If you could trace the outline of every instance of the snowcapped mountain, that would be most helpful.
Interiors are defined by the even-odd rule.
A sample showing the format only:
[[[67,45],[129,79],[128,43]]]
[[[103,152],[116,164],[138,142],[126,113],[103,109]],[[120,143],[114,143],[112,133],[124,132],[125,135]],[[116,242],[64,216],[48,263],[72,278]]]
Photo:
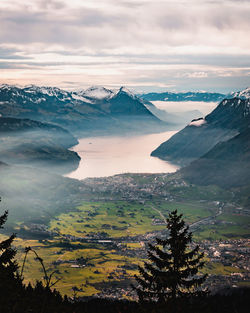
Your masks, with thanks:
[[[234,93],[234,96],[228,96],[223,100],[220,103],[210,114],[206,116],[206,120],[210,123],[212,123],[216,126],[226,128],[237,129],[241,131],[249,127],[250,117],[250,97],[247,96],[250,90],[250,87],[240,92]]]
[[[66,91],[56,87],[41,87],[32,85],[23,87],[7,85],[0,85],[0,114],[5,117],[10,117],[27,118],[44,122],[49,122],[57,124],[67,128],[73,132],[79,133],[100,132],[122,131],[126,130],[129,131],[146,132],[154,130],[157,131],[164,128],[166,129],[167,125],[154,116],[146,107],[141,99],[123,87],[116,91],[101,87],[91,87],[85,90],[79,91]]]
[[[2,84],[4,85],[0,85],[0,102],[15,103],[15,101],[20,101],[24,104],[30,103],[39,104],[47,101],[53,98],[59,101],[64,102],[68,102],[74,100],[71,93],[56,87],[50,87],[30,85],[24,87],[12,85]]]
[[[122,86],[116,93],[116,94],[119,93],[127,94],[129,96],[134,99],[137,99],[143,103],[143,102],[140,98],[136,96],[136,94],[132,92],[128,89],[126,87]]]
[[[36,85],[27,85],[23,87],[21,86],[5,84],[1,84],[3,85],[0,85],[0,90],[3,91],[7,92],[11,92],[13,96],[22,96],[26,95],[28,97],[29,94],[31,98],[31,96],[34,95],[42,94],[44,95],[57,97],[61,99],[62,100],[67,100],[69,97],[70,93],[56,87],[34,86]]]
[[[221,101],[219,105],[209,114],[204,118],[194,120],[183,129],[167,141],[161,144],[157,149],[152,152],[152,155],[164,159],[173,161],[182,165],[186,165],[205,154],[214,147],[217,143],[226,141],[240,133],[241,133],[248,129],[250,124],[250,99],[245,96],[249,93],[249,88],[247,89],[235,94],[234,97],[229,96],[225,99]]]
[[[238,98],[246,100],[246,99],[250,99],[250,87],[248,88],[247,88],[241,91],[231,93],[230,96],[230,97],[234,98]]]
[[[47,97],[54,97],[61,101],[65,102],[78,100],[84,102],[89,103],[93,103],[97,102],[101,100],[108,100],[121,94],[127,95],[127,96],[137,100],[144,104],[143,100],[139,98],[133,93],[125,87],[120,87],[119,89],[115,90],[108,89],[104,87],[94,86],[90,87],[85,90],[75,91],[68,91],[55,87],[28,85],[23,87],[16,85],[2,84],[0,87],[1,99],[7,101],[14,97],[19,97],[39,103],[47,100]],[[35,98],[39,98],[39,100],[35,101]]]
[[[111,90],[107,89],[104,87],[92,86],[85,90],[73,93],[76,94],[76,95],[84,97],[86,99],[96,99],[100,100],[103,99],[107,99],[113,96],[114,94],[115,93]]]
[[[132,92],[130,90],[123,86],[118,89],[108,89],[104,87],[100,86],[93,86],[86,89],[87,90],[83,90],[76,92],[73,93],[76,95],[81,96],[85,98],[93,101],[98,100],[102,100],[106,99],[107,100],[112,98],[116,96],[120,93],[126,94],[128,96],[134,99],[138,99],[139,100],[143,103],[143,101]]]

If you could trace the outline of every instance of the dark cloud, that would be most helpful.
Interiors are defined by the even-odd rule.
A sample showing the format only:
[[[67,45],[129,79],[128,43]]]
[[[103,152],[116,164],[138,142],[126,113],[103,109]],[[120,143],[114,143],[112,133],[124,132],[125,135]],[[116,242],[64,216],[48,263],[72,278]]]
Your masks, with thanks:
[[[15,60],[19,60],[28,59],[26,60],[33,59],[29,56],[24,56],[20,55],[21,51],[17,49],[13,48],[9,48],[3,47],[0,46],[0,59],[4,59],[8,60],[11,59]]]
[[[1,62],[0,60],[0,69],[22,69],[27,68],[27,66],[19,63],[5,62]]]

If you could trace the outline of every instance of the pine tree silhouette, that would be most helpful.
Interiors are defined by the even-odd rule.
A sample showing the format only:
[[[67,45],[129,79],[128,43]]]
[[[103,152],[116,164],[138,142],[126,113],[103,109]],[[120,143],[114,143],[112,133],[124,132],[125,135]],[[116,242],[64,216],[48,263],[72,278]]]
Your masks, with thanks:
[[[1,309],[4,310],[3,312],[8,312],[13,304],[17,299],[21,297],[22,287],[22,281],[17,271],[18,269],[18,265],[15,259],[16,254],[16,250],[12,246],[13,241],[15,238],[15,234],[12,234],[10,237],[0,242],[0,297]],[[3,215],[0,216],[0,228],[2,229],[7,219],[8,215],[8,211],[5,211]]]
[[[204,254],[199,252],[199,248],[198,244],[194,249],[189,249],[189,245],[192,241],[192,234],[182,218],[182,214],[178,215],[177,209],[169,214],[167,221],[167,227],[169,231],[169,237],[163,240],[156,237],[156,245],[149,244],[148,255],[150,262],[144,262],[144,267],[139,266],[139,270],[140,276],[135,276],[138,286],[134,287],[138,295],[140,301],[156,301],[159,303],[164,303],[170,300],[175,300],[178,298],[186,296],[187,297],[198,295],[202,295],[204,292],[199,288],[205,280],[208,275],[198,275],[199,270],[204,266],[204,261],[202,261]]]

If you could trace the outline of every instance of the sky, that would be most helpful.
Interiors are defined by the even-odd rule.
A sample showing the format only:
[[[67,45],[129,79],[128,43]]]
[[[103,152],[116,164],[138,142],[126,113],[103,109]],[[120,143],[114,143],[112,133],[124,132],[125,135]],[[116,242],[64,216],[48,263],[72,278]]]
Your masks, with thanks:
[[[17,84],[22,85],[31,84],[61,87],[65,89],[83,89],[93,85],[115,88],[125,86],[137,92],[162,91],[193,91],[197,90],[225,92],[240,90],[250,86],[250,0],[124,0],[0,0],[0,83]]]

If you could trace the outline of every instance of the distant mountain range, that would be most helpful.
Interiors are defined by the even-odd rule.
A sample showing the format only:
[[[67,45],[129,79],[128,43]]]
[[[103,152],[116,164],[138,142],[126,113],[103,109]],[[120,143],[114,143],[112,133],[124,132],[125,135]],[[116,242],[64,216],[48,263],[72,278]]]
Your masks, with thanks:
[[[78,138],[82,136],[133,133],[147,133],[167,130],[174,127],[176,123],[176,117],[156,108],[146,97],[142,99],[123,87],[115,91],[102,87],[93,87],[80,91],[67,91],[53,87],[40,87],[32,85],[24,87],[0,85],[0,158],[1,166],[7,166],[4,164],[23,164],[41,167],[50,165],[52,170],[61,173],[67,172],[76,168],[80,160],[79,155],[67,149],[76,144],[77,140],[70,132],[74,133]],[[205,117],[198,117],[198,112],[193,112],[189,114],[197,114],[197,118],[193,119],[187,126],[152,152],[152,156],[171,161],[186,167],[181,170],[182,175],[194,182],[201,183],[216,183],[215,175],[208,173],[210,168],[218,172],[218,184],[224,184],[223,172],[237,165],[229,158],[233,155],[236,161],[247,169],[250,113],[250,88],[245,90],[227,95],[212,112]],[[191,93],[162,93],[161,96],[169,95],[169,101],[216,101],[224,95],[215,93]],[[235,170],[235,177],[239,176],[241,172]],[[231,181],[235,184],[236,179]],[[222,165],[222,160],[226,160]]]
[[[115,91],[100,87],[91,87],[82,91],[67,91],[54,87],[39,87],[34,85],[22,87],[7,85],[0,85],[0,161],[10,164],[16,164],[37,167],[46,167],[54,172],[61,173],[69,172],[77,168],[80,158],[78,154],[67,149],[77,144],[77,140],[72,136],[71,131],[78,138],[83,136],[137,133],[147,133],[161,131],[168,129],[168,124],[159,119],[145,106],[144,101],[123,87]]]
[[[103,87],[91,87],[84,91],[72,92],[53,87],[39,87],[34,85],[22,87],[7,85],[2,85],[0,88],[0,114],[5,117],[27,118],[56,124],[68,129],[79,136],[92,133],[107,134],[114,132],[147,132],[158,131],[166,129],[168,125],[153,115],[147,108],[142,100],[123,87],[116,91],[109,90]]]
[[[139,96],[143,99],[147,100],[148,101],[171,101],[175,102],[184,101],[193,101],[212,102],[216,102],[220,101],[225,98],[225,95],[220,93],[202,92],[164,92],[160,93],[152,93],[140,94]]]
[[[240,92],[234,93],[222,100],[215,110],[214,110],[204,118],[195,119],[179,132],[152,152],[152,155],[187,166],[180,170],[183,176],[190,181],[196,184],[215,184],[226,187],[246,185],[250,184],[250,87]]]

